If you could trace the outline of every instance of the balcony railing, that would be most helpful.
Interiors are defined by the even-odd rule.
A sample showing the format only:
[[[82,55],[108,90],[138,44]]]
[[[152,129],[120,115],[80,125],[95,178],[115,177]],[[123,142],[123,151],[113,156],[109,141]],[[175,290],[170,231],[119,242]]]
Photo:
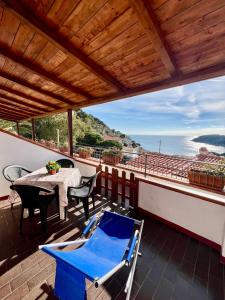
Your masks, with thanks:
[[[120,156],[116,156],[115,154],[110,155],[110,153],[106,155],[104,152],[105,148],[101,147],[88,146],[90,151],[84,156],[81,155],[81,158],[98,162],[100,164],[111,165],[132,171],[141,173],[145,176],[152,175],[174,179],[180,181],[187,182],[190,177],[190,171],[193,170],[198,171],[210,168],[215,169],[223,169],[225,173],[225,164],[219,162],[223,159],[215,156],[196,156],[196,158],[186,158],[150,152],[142,153],[122,151]],[[218,187],[216,176],[208,174],[203,179],[199,176],[200,172],[195,174],[195,180],[197,185],[208,185],[209,188],[216,189]],[[87,146],[81,145],[76,145],[74,148],[74,156],[79,157],[79,149]],[[216,184],[216,188],[214,188],[214,184]]]
[[[80,145],[76,144],[73,148],[73,156],[78,157],[98,163],[100,165],[102,164],[114,166],[125,169],[129,171],[141,173],[145,176],[154,175],[160,177],[167,178],[188,183],[190,179],[190,170],[200,171],[210,167],[218,169],[223,169],[225,174],[225,163],[221,164],[222,158],[215,156],[207,156],[199,155],[194,158],[183,157],[168,155],[152,152],[138,153],[134,151],[132,152],[122,150],[120,155],[110,154],[111,153],[105,154],[105,150],[110,150],[115,151],[114,149],[85,145]],[[200,172],[195,174],[191,177],[196,181],[192,183],[202,186],[206,186],[212,189],[223,190],[224,182],[224,177],[218,184],[218,176],[208,175],[201,177]],[[47,141],[41,140],[40,143],[48,147],[62,152],[69,155],[68,146],[65,145],[59,147],[52,141]],[[79,150],[83,149],[83,151]]]

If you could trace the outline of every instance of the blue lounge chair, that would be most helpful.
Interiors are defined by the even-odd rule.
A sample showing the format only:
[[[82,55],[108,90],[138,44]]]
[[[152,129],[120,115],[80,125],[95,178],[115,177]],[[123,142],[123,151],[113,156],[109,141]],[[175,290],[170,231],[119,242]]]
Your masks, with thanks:
[[[69,300],[71,299],[82,300],[86,299],[86,292],[85,277],[94,282],[96,288],[102,284],[121,268],[125,266],[131,266],[125,290],[127,294],[127,299],[129,299],[135,270],[136,263],[139,252],[139,248],[143,226],[144,222],[133,219],[108,211],[104,211],[103,215],[99,217],[95,215],[83,231],[82,238],[77,240],[68,242],[39,246],[39,248],[56,259],[57,266],[56,269],[55,288],[54,292],[57,297],[62,300]],[[51,248],[74,244],[83,243],[80,248],[70,251],[64,251],[54,250]],[[94,231],[89,239],[85,239],[86,235],[91,233],[92,229]]]

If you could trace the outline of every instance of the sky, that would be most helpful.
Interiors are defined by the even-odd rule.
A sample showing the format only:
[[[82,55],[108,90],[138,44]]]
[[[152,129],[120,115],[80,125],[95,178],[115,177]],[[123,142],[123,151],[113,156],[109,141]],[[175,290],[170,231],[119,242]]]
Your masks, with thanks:
[[[225,134],[225,76],[212,79],[155,92],[132,97],[111,102],[88,107],[83,110],[88,113],[92,114],[100,119],[110,127],[127,134],[158,135],[188,135],[211,134]]]

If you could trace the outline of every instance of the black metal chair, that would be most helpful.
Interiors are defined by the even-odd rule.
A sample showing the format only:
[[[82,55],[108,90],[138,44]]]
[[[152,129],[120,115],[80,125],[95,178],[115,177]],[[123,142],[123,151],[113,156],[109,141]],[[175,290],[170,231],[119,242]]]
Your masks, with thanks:
[[[18,165],[9,165],[4,168],[2,172],[5,179],[11,183],[12,184],[18,179],[23,176],[29,173],[31,173],[31,171],[26,169],[25,167]],[[13,208],[13,204],[11,204],[11,209]]]
[[[79,186],[72,187],[68,187],[68,192],[67,197],[68,195],[68,200],[77,200],[79,204],[79,200],[81,200],[82,201],[86,219],[89,219],[89,205],[88,203],[89,197],[93,197],[92,198],[93,207],[95,208],[95,204],[94,189],[98,175],[100,174],[100,171],[94,175],[90,177],[83,176],[81,177],[81,181]]]
[[[42,230],[45,232],[47,228],[47,213],[48,207],[52,200],[56,199],[58,203],[58,186],[57,186],[52,190],[44,188],[39,186],[25,185],[20,185],[16,184],[10,186],[11,189],[17,192],[21,199],[22,204],[20,222],[20,231],[22,234],[23,215],[25,207],[29,212],[29,218],[32,218],[34,215],[34,211],[35,209],[39,209],[41,218]]]
[[[63,168],[74,168],[74,162],[68,159],[62,159],[55,161]]]

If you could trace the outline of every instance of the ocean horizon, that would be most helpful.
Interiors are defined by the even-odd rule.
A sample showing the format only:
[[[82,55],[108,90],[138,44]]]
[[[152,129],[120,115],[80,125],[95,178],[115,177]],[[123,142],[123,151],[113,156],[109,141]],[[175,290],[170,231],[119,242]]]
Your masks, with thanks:
[[[199,148],[205,146],[211,152],[221,153],[220,154],[225,152],[225,147],[215,146],[203,143],[198,143],[191,140],[197,136],[175,135],[128,135],[131,139],[138,143],[146,150],[154,152],[159,152],[164,154],[175,155],[190,156],[194,156],[199,153]]]

